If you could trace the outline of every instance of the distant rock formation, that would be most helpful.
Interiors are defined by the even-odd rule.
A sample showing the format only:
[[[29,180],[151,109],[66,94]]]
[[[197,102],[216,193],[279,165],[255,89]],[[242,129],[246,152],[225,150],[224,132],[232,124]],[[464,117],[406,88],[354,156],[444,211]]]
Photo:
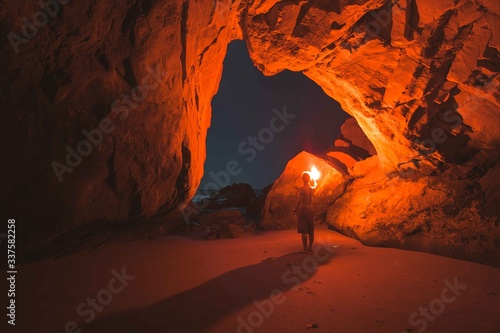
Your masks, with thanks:
[[[240,211],[235,209],[220,209],[222,210],[210,211],[205,211],[193,217],[190,225],[188,226],[186,234],[196,237],[200,237],[206,239],[237,238],[237,237],[252,236],[255,234],[255,227],[254,223],[248,222],[246,220]]]
[[[256,195],[251,185],[243,183],[235,183],[225,187],[212,194],[209,198],[204,199],[196,205],[201,209],[216,209],[234,207],[246,207],[251,200],[255,199]]]
[[[266,198],[269,192],[272,187],[272,184],[271,184],[262,189],[262,193],[258,195],[253,199],[250,200],[246,206],[246,212],[252,216],[255,217],[261,217],[263,212],[263,208],[265,203]]]

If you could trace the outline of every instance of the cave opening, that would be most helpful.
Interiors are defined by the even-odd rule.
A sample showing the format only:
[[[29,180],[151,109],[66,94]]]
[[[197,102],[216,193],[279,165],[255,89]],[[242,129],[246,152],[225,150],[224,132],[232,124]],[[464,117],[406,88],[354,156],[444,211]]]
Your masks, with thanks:
[[[257,193],[274,182],[283,171],[288,161],[302,151],[320,154],[333,145],[340,132],[340,127],[350,116],[342,110],[340,104],[327,95],[318,85],[303,74],[286,70],[273,76],[266,76],[255,67],[249,55],[245,42],[240,40],[229,43],[223,66],[223,72],[218,92],[212,100],[212,115],[211,124],[207,134],[207,155],[204,167],[204,175],[194,200],[200,199],[226,186],[236,183],[245,183],[250,185]]]

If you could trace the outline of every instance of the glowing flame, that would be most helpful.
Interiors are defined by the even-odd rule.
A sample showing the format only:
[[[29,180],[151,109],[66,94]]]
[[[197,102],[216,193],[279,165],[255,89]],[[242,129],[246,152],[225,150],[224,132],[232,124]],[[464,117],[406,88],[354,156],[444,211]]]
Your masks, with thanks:
[[[316,180],[315,181],[319,179],[321,175],[317,168],[314,166],[312,166],[310,173],[309,171],[312,180]]]
[[[321,174],[317,168],[313,165],[310,171],[304,171],[303,174],[305,173],[309,174],[311,179],[309,183],[309,186],[314,189],[317,187],[317,180],[320,178]]]

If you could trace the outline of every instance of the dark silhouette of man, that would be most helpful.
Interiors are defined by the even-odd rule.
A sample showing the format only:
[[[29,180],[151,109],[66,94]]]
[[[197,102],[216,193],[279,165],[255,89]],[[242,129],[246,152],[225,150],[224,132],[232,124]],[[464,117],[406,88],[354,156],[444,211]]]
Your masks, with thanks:
[[[314,239],[314,215],[312,207],[312,202],[315,185],[316,182],[313,179],[314,185],[311,186],[311,175],[307,172],[302,173],[303,186],[298,189],[298,198],[296,206],[294,211],[298,212],[298,233],[302,233],[303,252],[312,251],[312,247]],[[307,235],[309,235],[309,247],[307,241]]]

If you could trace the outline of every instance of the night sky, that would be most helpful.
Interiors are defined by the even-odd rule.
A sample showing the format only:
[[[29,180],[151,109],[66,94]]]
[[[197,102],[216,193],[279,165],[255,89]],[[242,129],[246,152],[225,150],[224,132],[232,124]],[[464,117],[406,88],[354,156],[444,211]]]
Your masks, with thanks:
[[[251,62],[244,41],[234,41],[229,45],[224,64],[223,74],[219,89],[212,101],[212,123],[208,131],[207,144],[207,159],[205,163],[205,171],[200,190],[204,189],[213,179],[209,173],[221,175],[221,171],[226,170],[228,162],[233,160],[238,162],[238,168],[230,164],[235,170],[230,176],[229,183],[250,183],[254,189],[264,188],[278,178],[289,160],[303,150],[311,152],[320,152],[329,147],[338,135],[340,126],[348,116],[336,101],[327,96],[318,85],[301,73],[286,71],[270,77],[264,76]],[[282,120],[276,114],[284,114],[284,107],[289,117]],[[256,137],[256,143],[250,142],[249,136]],[[221,184],[228,178],[220,177]]]

